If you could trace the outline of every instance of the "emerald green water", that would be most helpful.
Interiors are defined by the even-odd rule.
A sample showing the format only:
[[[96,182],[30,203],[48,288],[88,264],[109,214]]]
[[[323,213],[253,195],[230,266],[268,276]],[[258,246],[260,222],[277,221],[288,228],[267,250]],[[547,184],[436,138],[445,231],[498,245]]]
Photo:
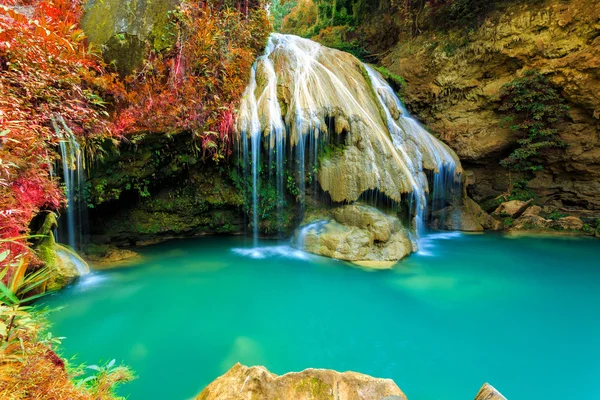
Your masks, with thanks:
[[[338,261],[308,255],[271,242],[260,243],[270,250],[251,255],[239,250],[252,245],[243,238],[206,238],[170,242],[143,249],[144,259],[138,266],[93,273],[48,300],[50,307],[65,306],[51,315],[54,335],[67,337],[63,345],[63,354],[89,364],[116,358],[132,366],[139,378],[120,392],[132,399],[189,399],[237,361],[250,365],[261,364],[277,374],[312,367],[352,370],[393,379],[411,400],[464,400],[473,399],[479,387],[488,380],[510,400],[528,400],[533,398],[593,400],[600,399],[600,261],[600,240],[511,238],[491,234],[481,235],[440,234],[427,238],[424,254],[414,254],[391,271],[370,271],[351,267]]]

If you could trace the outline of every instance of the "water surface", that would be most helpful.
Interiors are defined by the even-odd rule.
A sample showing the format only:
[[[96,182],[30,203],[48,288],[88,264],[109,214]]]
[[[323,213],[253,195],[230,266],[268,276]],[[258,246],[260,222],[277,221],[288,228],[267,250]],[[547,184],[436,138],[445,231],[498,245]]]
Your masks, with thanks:
[[[342,262],[309,255],[272,242],[262,242],[260,251],[250,249],[252,242],[242,238],[205,238],[168,242],[141,250],[145,258],[136,266],[93,273],[48,300],[52,307],[65,306],[51,315],[54,336],[66,336],[62,353],[88,365],[115,358],[132,366],[139,378],[120,391],[131,399],[188,399],[238,361],[250,365],[261,364],[277,374],[313,367],[352,370],[393,379],[411,400],[472,400],[483,382],[491,382],[510,400],[528,400],[534,398],[594,400],[600,399],[600,314],[600,240],[552,238],[510,238],[492,234],[468,235],[445,233],[428,236],[420,254],[413,255],[389,271],[372,271],[350,267]]]

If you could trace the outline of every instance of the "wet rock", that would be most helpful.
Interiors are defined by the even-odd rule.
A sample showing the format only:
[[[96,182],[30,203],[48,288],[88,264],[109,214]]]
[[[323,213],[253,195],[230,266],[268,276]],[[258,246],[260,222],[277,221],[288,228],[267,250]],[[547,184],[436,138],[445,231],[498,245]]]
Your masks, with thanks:
[[[305,250],[316,254],[348,261],[396,261],[402,259],[413,251],[413,245],[409,238],[408,232],[397,218],[385,214],[373,207],[367,206],[349,205],[334,209],[331,213],[332,219],[322,224],[319,228],[311,229],[303,233],[303,227],[299,228],[296,233],[295,242]],[[365,267],[370,263],[363,263]]]
[[[485,383],[481,388],[478,393],[475,399],[476,400],[507,400],[501,393],[497,391],[494,387],[487,383]]]
[[[91,261],[102,263],[116,263],[121,262],[126,260],[131,261],[141,256],[139,254],[131,250],[123,249],[112,248],[101,254],[94,254],[87,257]]]
[[[279,376],[269,372],[266,368],[259,366],[247,367],[237,363],[226,373],[211,383],[197,396],[195,400],[250,400],[254,399],[269,400],[283,399],[306,400],[380,400],[389,396],[398,400],[406,400],[406,396],[392,380],[376,378],[353,372],[346,372],[342,373],[331,370],[319,369],[308,369],[301,372],[294,372]]]
[[[521,216],[525,211],[531,204],[534,201],[531,199],[526,202],[518,200],[513,200],[502,203],[492,214],[492,216],[502,218],[511,218],[515,219]]]
[[[294,36],[275,34],[270,38],[272,51],[258,60],[255,77],[240,104],[236,128],[239,133],[249,130],[257,122],[253,119],[258,117],[261,129],[266,137],[279,125],[288,127],[286,142],[295,147],[304,137],[328,134],[330,138],[340,139],[340,152],[326,152],[320,157],[317,178],[322,189],[337,203],[356,202],[365,192],[375,191],[397,202],[403,201],[403,195],[423,186],[424,171],[438,172],[442,160],[447,165],[456,165],[454,179],[459,181],[463,178],[460,162],[453,151],[414,121],[401,117],[401,107],[392,90],[379,74],[350,54],[322,46],[317,43]],[[256,96],[262,93],[272,93],[273,96]],[[276,142],[271,140],[269,146]]]

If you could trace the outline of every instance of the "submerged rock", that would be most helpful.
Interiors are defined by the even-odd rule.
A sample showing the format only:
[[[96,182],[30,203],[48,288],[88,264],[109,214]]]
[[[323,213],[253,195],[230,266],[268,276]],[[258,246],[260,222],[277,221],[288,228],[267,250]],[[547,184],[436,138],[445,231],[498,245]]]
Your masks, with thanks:
[[[494,387],[487,383],[485,383],[480,390],[477,395],[475,399],[476,400],[507,400],[501,393],[497,391]]]
[[[392,380],[376,378],[354,372],[346,372],[342,373],[331,370],[319,369],[308,369],[301,372],[294,372],[279,376],[269,372],[266,368],[259,366],[249,367],[236,363],[229,371],[211,383],[197,396],[195,400],[251,400],[255,399],[268,400],[288,399],[301,400],[380,400],[389,396],[394,399],[406,400],[406,396]]]
[[[366,261],[396,261],[402,259],[413,251],[413,245],[408,234],[408,230],[403,227],[399,219],[385,214],[373,207],[360,205],[347,205],[331,210],[331,220],[322,223],[302,226],[297,230],[295,241],[298,247],[311,253],[343,260],[364,262],[359,265],[370,266]]]

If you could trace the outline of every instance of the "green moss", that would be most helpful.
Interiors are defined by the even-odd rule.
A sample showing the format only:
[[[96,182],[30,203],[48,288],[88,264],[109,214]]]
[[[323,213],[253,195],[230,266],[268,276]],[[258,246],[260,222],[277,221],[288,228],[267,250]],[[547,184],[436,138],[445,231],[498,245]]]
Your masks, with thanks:
[[[405,93],[406,87],[406,82],[404,78],[390,71],[386,68],[382,66],[377,67],[373,67],[393,86],[400,97]]]
[[[296,392],[299,396],[302,395],[310,394],[312,399],[319,400],[333,399],[332,388],[326,383],[316,377],[308,377],[303,379],[297,384],[296,388]]]
[[[160,51],[167,49],[175,43],[175,31],[169,15],[179,4],[179,0],[88,0],[85,7],[85,12],[82,22],[82,27],[91,44],[97,48],[101,49],[106,62],[113,65],[121,75],[127,75],[140,67],[149,49]]]

